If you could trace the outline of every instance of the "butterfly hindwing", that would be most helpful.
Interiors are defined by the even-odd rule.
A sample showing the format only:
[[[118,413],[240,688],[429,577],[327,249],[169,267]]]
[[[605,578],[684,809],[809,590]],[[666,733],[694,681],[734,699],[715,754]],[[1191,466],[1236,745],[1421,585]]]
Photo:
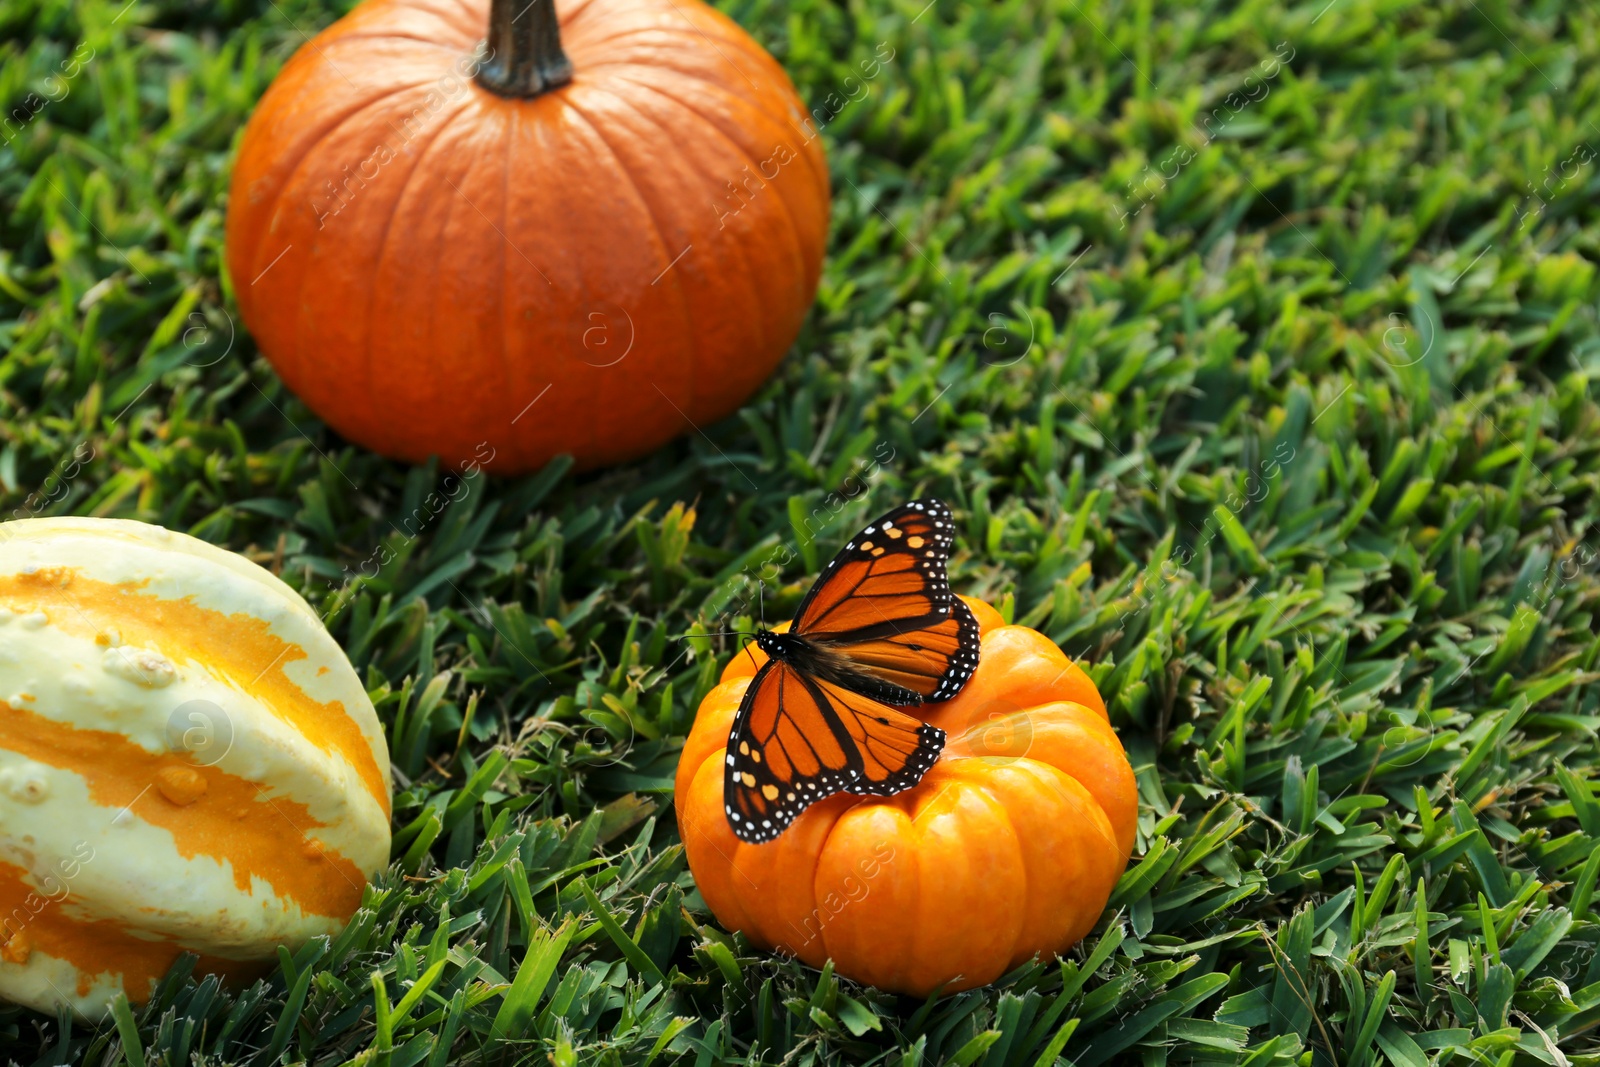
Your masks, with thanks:
[[[844,726],[824,700],[820,700],[799,671],[787,662],[772,660],[762,667],[749,684],[730,734],[724,771],[724,805],[730,823],[739,838],[754,842],[769,840],[785,829],[802,810],[812,802],[845,788],[860,773],[852,759],[854,744]]]
[[[873,699],[829,682],[813,679],[780,660],[765,664],[749,685],[730,736],[724,772],[725,811],[737,837],[755,844],[775,839],[810,804],[839,791],[889,796],[915,785],[941,753],[946,738],[943,731]]]
[[[859,794],[892,795],[916,785],[942,752],[945,742],[944,731],[864,695],[825,681],[818,681],[813,684],[819,689],[849,733],[860,757],[860,774],[845,788],[849,792]]]
[[[860,678],[852,687],[887,703],[904,705],[954,697],[976,668],[979,642],[978,625],[969,608],[950,590],[946,568],[953,540],[953,518],[945,504],[931,499],[910,502],[873,521],[830,562],[802,604],[791,630],[822,649],[843,655]]]

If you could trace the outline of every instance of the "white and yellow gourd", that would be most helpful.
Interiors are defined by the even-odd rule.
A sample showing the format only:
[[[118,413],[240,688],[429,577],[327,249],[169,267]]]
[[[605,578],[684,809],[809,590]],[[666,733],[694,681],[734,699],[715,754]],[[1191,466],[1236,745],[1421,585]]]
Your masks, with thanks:
[[[0,997],[45,1011],[64,1003],[83,1018],[100,1018],[118,991],[140,1003],[183,950],[201,954],[201,970],[242,978],[262,971],[277,949],[339,930],[359,906],[367,880],[387,866],[390,849],[390,773],[387,749],[374,708],[350,663],[306,601],[261,566],[192,537],[130,520],[37,519],[0,523]]]

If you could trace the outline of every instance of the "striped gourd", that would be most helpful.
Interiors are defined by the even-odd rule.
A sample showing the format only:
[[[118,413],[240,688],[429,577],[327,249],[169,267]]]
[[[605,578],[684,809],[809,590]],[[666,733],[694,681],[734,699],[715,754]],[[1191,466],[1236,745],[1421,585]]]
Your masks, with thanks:
[[[359,905],[368,879],[387,865],[390,847],[388,755],[376,714],[354,670],[311,608],[278,578],[240,556],[160,527],[120,520],[40,519],[0,524],[0,997],[47,1011],[64,1002],[84,1018],[100,1017],[118,991],[139,1003],[182,951],[199,953],[201,969],[238,978],[258,973],[277,950],[341,928]]]

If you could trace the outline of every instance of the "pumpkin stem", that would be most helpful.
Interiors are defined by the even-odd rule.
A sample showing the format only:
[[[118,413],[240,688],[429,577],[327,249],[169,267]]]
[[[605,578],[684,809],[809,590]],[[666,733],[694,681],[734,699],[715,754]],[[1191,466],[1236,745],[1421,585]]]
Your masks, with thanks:
[[[559,22],[553,0],[491,0],[487,44],[491,54],[475,76],[479,84],[501,96],[531,98],[571,82],[573,74],[571,63],[561,47]]]

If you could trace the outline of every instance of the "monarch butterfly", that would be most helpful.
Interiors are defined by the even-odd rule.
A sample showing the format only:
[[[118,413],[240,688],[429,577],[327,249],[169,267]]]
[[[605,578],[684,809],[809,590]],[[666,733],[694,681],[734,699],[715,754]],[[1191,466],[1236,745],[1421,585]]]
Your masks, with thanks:
[[[916,785],[944,749],[945,732],[897,709],[952,697],[962,689],[978,664],[979,626],[969,607],[951,592],[945,568],[953,540],[952,514],[941,501],[930,499],[906,503],[869,524],[828,564],[804,599],[788,632],[758,631],[753,641],[769,657],[748,686],[729,736],[724,779],[725,813],[736,836],[754,844],[774,839],[810,804],[836,792],[889,796]]]

